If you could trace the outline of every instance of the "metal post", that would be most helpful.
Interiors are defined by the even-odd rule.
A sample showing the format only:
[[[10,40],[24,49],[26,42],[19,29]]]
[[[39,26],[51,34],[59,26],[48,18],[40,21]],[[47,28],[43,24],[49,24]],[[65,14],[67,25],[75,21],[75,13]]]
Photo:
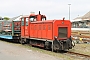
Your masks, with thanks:
[[[14,21],[12,21],[12,36],[14,36]]]
[[[69,21],[70,19],[70,5],[72,4],[68,4],[69,6]]]
[[[53,40],[52,42],[52,53],[53,51]]]

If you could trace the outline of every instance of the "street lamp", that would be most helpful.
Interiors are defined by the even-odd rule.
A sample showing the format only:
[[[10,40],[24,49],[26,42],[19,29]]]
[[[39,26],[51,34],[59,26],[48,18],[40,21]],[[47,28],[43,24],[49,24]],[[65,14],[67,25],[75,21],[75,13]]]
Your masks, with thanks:
[[[69,6],[69,21],[70,19],[70,5],[72,4],[68,4]]]

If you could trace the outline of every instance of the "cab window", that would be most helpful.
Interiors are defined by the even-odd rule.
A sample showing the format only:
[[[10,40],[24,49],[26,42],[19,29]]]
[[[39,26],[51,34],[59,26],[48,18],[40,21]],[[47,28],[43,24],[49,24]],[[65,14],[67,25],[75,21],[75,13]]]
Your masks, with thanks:
[[[21,25],[24,26],[24,18],[22,18],[22,22]]]
[[[36,20],[35,16],[31,16],[30,18],[30,22],[36,21]]]
[[[26,18],[26,26],[28,26],[28,18]]]

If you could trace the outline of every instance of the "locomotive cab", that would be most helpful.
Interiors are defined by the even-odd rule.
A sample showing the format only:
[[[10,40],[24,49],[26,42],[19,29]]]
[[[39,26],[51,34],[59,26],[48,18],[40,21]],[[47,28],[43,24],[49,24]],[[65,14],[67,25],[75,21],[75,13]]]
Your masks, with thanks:
[[[36,14],[30,14],[30,16],[23,16],[21,19],[21,38],[20,43],[23,44],[21,43],[26,43],[28,41],[26,39],[30,38],[30,26],[31,22],[42,21],[46,20],[46,16],[45,15],[41,15],[39,10],[39,14],[35,15]]]
[[[35,15],[36,14],[32,14],[28,17],[30,18],[30,22],[41,21],[45,21],[46,20],[46,16],[45,15],[41,15],[39,10],[39,14]]]

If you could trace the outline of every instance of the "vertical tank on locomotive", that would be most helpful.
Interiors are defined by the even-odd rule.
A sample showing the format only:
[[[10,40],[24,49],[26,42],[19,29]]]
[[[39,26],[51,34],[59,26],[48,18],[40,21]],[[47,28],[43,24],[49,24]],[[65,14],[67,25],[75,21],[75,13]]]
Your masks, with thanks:
[[[20,43],[23,43],[21,44],[28,42],[29,42],[30,46],[31,45],[42,47],[48,49],[52,49],[52,51],[55,50],[64,50],[71,49],[73,46],[71,36],[71,24],[70,20],[63,20],[65,19],[61,20],[46,20],[46,16],[45,15],[41,15],[39,10],[39,14],[35,15],[36,14],[30,14],[30,16],[26,17],[22,17],[21,20],[21,38]]]

